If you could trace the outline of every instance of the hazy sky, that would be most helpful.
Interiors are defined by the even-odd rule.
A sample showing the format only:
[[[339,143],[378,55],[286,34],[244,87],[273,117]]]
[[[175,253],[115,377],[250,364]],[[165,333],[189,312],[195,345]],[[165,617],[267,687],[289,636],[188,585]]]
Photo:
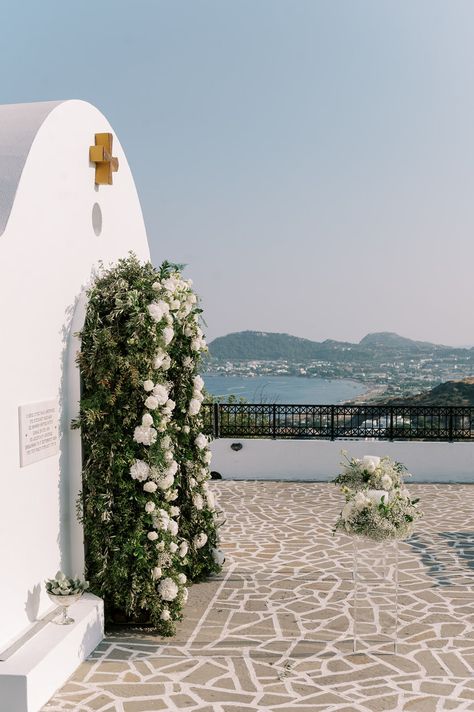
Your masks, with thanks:
[[[79,97],[96,105],[108,116],[126,151],[139,191],[155,264],[165,259],[189,264],[187,270],[203,299],[209,338],[242,329],[281,331],[318,340],[329,338],[357,340],[370,331],[390,330],[415,338],[451,344],[473,344],[474,180],[474,1],[465,0],[109,0],[0,2],[2,35],[0,74],[0,103]]]

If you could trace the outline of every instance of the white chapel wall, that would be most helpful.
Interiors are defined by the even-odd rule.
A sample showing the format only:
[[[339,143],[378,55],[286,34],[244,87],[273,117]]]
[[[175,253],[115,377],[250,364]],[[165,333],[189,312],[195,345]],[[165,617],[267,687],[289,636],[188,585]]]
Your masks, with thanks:
[[[80,434],[70,430],[70,420],[78,413],[79,375],[73,360],[78,344],[70,332],[81,327],[84,314],[84,291],[99,261],[112,262],[133,250],[141,259],[149,259],[149,252],[143,218],[133,179],[120,143],[114,133],[114,153],[121,165],[112,185],[95,187],[94,168],[89,162],[88,151],[96,132],[114,132],[109,123],[98,110],[86,102],[68,101],[55,105],[39,127],[28,154],[16,190],[5,230],[0,237],[0,304],[1,314],[0,383],[0,562],[2,581],[0,592],[0,649],[31,626],[34,619],[52,606],[44,593],[43,581],[61,568],[70,574],[83,572],[82,533],[75,517],[75,504],[80,486]],[[19,459],[18,406],[52,399],[60,401],[60,453],[21,468]],[[9,171],[18,170],[14,134],[11,141],[4,134],[0,144],[0,185],[13,183]],[[38,113],[34,105],[17,105],[19,133],[17,153],[21,153],[21,117],[30,111]],[[96,229],[99,209],[102,215],[102,231],[98,236],[91,221],[94,208]],[[2,129],[2,110],[0,106],[0,133]]]

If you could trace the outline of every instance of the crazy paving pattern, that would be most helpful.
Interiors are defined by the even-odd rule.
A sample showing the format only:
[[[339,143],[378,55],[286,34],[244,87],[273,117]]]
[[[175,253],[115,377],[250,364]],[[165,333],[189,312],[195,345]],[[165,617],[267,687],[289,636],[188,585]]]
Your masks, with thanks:
[[[192,587],[183,623],[174,639],[165,640],[145,631],[113,631],[71,679],[44,708],[43,712],[151,712],[155,710],[201,712],[336,712],[421,711],[474,710],[474,487],[467,485],[412,485],[413,494],[421,498],[425,516],[412,539],[399,545],[399,643],[395,654],[393,642],[361,638],[357,654],[353,653],[352,602],[354,548],[350,538],[332,535],[332,527],[341,506],[341,496],[333,485],[319,483],[223,482],[212,483],[227,520],[222,532],[222,544],[227,556],[224,573],[211,582]],[[369,606],[357,612],[363,619],[378,614]]]

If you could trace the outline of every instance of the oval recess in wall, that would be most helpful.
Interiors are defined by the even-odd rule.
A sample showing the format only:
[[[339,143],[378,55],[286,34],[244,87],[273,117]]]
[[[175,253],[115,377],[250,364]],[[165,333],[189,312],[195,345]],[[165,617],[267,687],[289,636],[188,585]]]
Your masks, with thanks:
[[[102,229],[102,212],[99,204],[94,202],[92,210],[92,224],[94,232],[98,237],[101,233]]]

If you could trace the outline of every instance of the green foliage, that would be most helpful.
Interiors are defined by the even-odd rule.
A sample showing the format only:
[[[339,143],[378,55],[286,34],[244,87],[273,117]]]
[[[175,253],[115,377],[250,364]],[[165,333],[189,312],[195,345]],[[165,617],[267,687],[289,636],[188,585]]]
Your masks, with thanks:
[[[142,264],[132,255],[100,273],[89,291],[89,300],[78,359],[83,385],[80,413],[76,426],[81,428],[83,447],[83,488],[81,508],[86,548],[86,570],[92,591],[104,598],[108,615],[120,610],[130,619],[151,621],[163,635],[171,634],[187,597],[186,580],[198,580],[220,569],[217,548],[217,516],[206,484],[209,477],[207,448],[198,448],[195,442],[201,427],[201,416],[190,412],[190,399],[200,397],[196,377],[200,354],[205,347],[199,325],[200,308],[188,282],[181,278],[179,266],[166,262],[157,270],[150,263]],[[192,475],[199,471],[199,480]]]

